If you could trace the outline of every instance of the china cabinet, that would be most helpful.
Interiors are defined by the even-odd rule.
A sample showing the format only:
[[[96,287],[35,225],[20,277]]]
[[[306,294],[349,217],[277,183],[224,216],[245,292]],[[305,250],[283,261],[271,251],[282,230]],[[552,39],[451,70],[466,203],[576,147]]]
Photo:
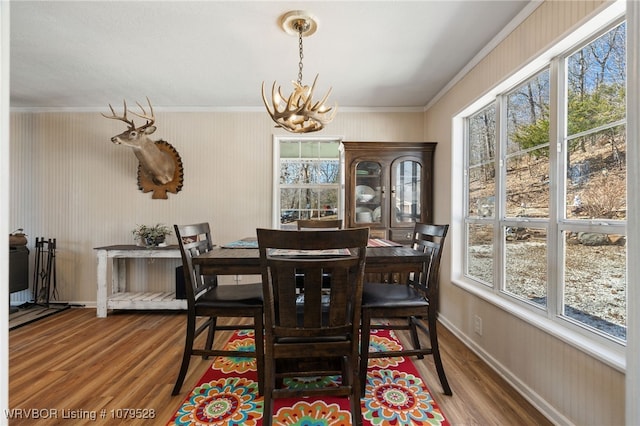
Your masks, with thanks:
[[[433,217],[433,160],[436,143],[430,142],[405,143],[400,142],[343,142],[345,175],[345,227],[369,226],[371,238],[383,238],[406,244],[412,240],[412,231],[416,222],[432,223]]]

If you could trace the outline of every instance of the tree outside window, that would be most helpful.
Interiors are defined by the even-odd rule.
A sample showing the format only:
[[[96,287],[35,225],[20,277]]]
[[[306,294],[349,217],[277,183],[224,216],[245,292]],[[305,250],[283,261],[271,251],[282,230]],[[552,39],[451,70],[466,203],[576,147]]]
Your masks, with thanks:
[[[281,229],[297,229],[297,219],[336,219],[340,210],[340,153],[339,149],[340,141],[336,140],[308,140],[304,139],[288,140],[278,140],[279,150],[278,165],[279,163],[278,178],[277,202],[280,217],[279,221]]]
[[[554,61],[561,71],[556,85],[552,85],[550,67],[537,73],[466,119],[466,247],[465,276],[494,289],[498,293],[534,308],[554,321],[566,321],[615,341],[623,342],[626,338],[626,113],[625,106],[626,64],[625,23],[621,23]],[[550,105],[552,87],[557,87],[558,105]],[[558,303],[548,297],[559,294]],[[558,136],[549,132],[556,128]]]

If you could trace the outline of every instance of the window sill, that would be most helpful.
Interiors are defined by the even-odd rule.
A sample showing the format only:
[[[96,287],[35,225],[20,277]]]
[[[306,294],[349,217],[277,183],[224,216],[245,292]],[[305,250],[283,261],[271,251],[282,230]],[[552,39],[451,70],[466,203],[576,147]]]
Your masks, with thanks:
[[[479,285],[463,279],[453,279],[452,283],[463,290],[476,296],[539,329],[553,336],[611,367],[622,373],[626,373],[626,360],[625,349],[622,345],[617,348],[612,347],[616,343],[605,344],[568,328],[525,307],[493,293],[494,292]]]

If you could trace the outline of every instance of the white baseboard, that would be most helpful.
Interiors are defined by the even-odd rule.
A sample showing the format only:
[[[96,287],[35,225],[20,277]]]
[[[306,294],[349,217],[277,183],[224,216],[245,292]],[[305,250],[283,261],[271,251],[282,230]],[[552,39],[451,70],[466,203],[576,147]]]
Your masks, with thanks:
[[[439,315],[438,319],[445,328],[446,328],[459,339],[473,352],[480,358],[501,377],[509,383],[516,391],[554,424],[572,426],[574,424],[553,406],[523,382],[507,368],[494,358],[491,354],[486,351],[450,322],[443,315]]]

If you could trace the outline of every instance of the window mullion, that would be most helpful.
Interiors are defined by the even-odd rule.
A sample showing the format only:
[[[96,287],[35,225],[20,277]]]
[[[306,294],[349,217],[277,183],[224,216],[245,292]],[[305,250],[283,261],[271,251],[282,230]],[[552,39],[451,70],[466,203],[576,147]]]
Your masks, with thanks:
[[[506,273],[506,262],[504,222],[506,211],[506,170],[505,166],[506,154],[507,128],[507,122],[505,115],[507,110],[506,105],[506,95],[499,95],[496,100],[496,159],[495,163],[496,171],[496,201],[494,219],[494,237],[496,254],[495,255],[496,261],[494,265],[495,269],[494,274],[494,292],[501,293],[505,287]]]
[[[551,320],[561,314],[563,297],[564,257],[564,243],[562,235],[558,228],[558,224],[563,215],[565,202],[564,197],[564,190],[566,182],[566,176],[563,159],[565,155],[563,140],[566,133],[566,110],[564,59],[558,57],[550,62],[549,113],[550,120],[549,127],[550,148],[549,153],[550,158],[549,181],[557,183],[550,187],[549,197],[550,197],[547,262],[548,268],[548,298],[547,315]]]

